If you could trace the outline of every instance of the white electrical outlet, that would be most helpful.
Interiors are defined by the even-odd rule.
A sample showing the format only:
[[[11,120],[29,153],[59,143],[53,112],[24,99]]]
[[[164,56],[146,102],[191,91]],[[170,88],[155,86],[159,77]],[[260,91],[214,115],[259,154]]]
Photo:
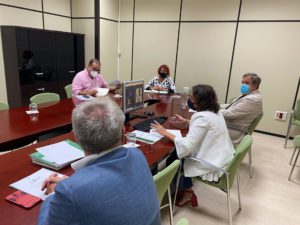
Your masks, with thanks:
[[[278,120],[283,120],[284,122],[287,118],[287,114],[289,114],[287,112],[279,111],[275,111],[275,113],[274,118]]]

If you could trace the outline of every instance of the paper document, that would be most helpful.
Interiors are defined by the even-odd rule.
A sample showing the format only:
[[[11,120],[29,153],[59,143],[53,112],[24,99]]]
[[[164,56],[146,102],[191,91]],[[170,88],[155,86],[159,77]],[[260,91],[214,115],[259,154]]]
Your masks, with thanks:
[[[41,191],[42,184],[51,174],[56,173],[56,172],[46,169],[43,168],[38,171],[16,182],[9,185],[11,187],[16,189],[27,193],[42,199],[43,200],[44,200],[49,196],[44,194],[45,191]],[[58,176],[63,176],[62,174],[58,173],[57,172]]]
[[[145,93],[149,93],[158,94],[168,94],[168,91],[164,91],[152,90],[144,90]]]
[[[109,90],[109,88],[97,88],[97,92],[98,91],[96,95],[97,96],[106,96],[108,94]]]
[[[139,141],[152,144],[156,142],[162,138],[163,137],[160,137],[154,134],[152,134],[148,132],[145,132],[136,130],[132,132],[136,134],[136,139]]]
[[[75,95],[76,99],[77,97],[78,99],[83,101],[88,100],[95,99],[95,97],[88,95]]]
[[[134,143],[129,143],[131,142],[124,144],[123,147],[128,148],[132,148],[133,147],[137,148],[141,145]]]
[[[53,144],[39,148],[35,149],[39,152],[44,155],[44,157],[48,160],[46,161],[51,161],[56,163],[59,165],[67,163],[81,158],[84,157],[84,152],[73,146],[69,144],[65,141],[63,141],[55,144]]]
[[[177,137],[182,138],[182,135],[180,130],[170,129],[166,129],[168,132],[176,136]],[[158,137],[162,137],[160,138],[164,137],[158,133],[153,130],[155,129],[151,129],[150,132],[152,135],[156,135]]]
[[[31,114],[38,114],[40,112],[37,110],[30,110],[25,112],[30,115]]]

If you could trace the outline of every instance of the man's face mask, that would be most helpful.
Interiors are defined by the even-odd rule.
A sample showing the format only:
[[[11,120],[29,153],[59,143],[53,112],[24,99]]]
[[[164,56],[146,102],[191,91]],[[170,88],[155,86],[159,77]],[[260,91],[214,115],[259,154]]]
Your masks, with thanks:
[[[91,71],[90,74],[93,78],[97,77],[98,73],[97,71]]]
[[[241,84],[240,91],[242,94],[243,95],[250,93],[250,86],[247,84]]]

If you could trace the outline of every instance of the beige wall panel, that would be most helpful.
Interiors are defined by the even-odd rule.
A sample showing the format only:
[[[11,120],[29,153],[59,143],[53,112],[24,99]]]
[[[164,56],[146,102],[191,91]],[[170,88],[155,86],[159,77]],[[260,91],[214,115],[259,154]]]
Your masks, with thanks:
[[[42,13],[33,12],[31,11],[13,8],[10,7],[0,6],[0,25],[4,25],[21,26],[26,27],[41,28],[43,27],[42,22]]]
[[[298,0],[244,0],[242,4],[241,16],[240,19],[245,20],[289,20],[295,19],[299,20],[300,18],[300,1]]]
[[[2,44],[1,31],[1,27],[0,29],[0,101],[4,101],[7,102],[7,97],[6,84],[5,73],[4,66],[3,55]]]
[[[182,12],[182,20],[236,20],[238,15],[239,5],[240,0],[228,0],[224,1],[216,0],[185,0],[183,1]]]
[[[133,24],[131,23],[121,23],[120,30],[120,51],[121,55],[120,60],[120,80],[127,81],[131,79],[131,69],[132,49],[132,30]]]
[[[78,33],[85,34],[85,64],[86,66],[89,60],[89,59],[94,58],[95,54],[94,47],[95,40],[94,42],[94,20],[92,19],[73,19],[72,21],[73,31],[74,33]]]
[[[157,71],[158,67],[162,64],[166,64],[170,67],[170,71],[172,79],[174,78],[174,73],[177,41],[178,24],[170,23],[135,23],[134,46],[133,79],[144,79],[145,83],[157,75]]]
[[[70,4],[70,0],[43,0],[43,3],[44,11],[67,16],[71,16]]]
[[[72,0],[72,17],[94,17],[94,0]]]
[[[260,89],[263,96],[264,112],[264,117],[258,128],[260,130],[285,135],[288,121],[278,121],[273,118],[276,110],[286,111],[290,111],[292,106],[294,97],[296,90],[299,76],[300,68],[299,60],[300,56],[300,47],[299,43],[300,37],[300,23],[244,23],[239,25],[239,30],[237,38],[236,49],[230,86],[229,96],[235,96],[239,95],[239,90],[242,74],[249,72],[255,72],[262,77],[262,83]]]
[[[118,33],[117,23],[115,22],[100,19],[100,60],[102,64],[101,71],[107,81],[110,82],[116,79],[117,79],[117,31]]]
[[[67,32],[71,32],[71,20],[72,19],[68,18],[57,16],[52,15],[44,14],[44,17],[45,29],[50,30],[63,31]]]
[[[0,0],[0,3],[11,5],[27,8],[38,10],[42,11],[41,0],[25,0],[27,1],[21,0]]]
[[[120,15],[121,21],[127,20],[132,21],[133,19],[133,6],[134,0],[120,0],[120,9],[121,7],[120,12],[121,10]]]
[[[165,1],[157,0],[137,0],[135,4],[135,20],[157,21],[161,20],[164,21],[168,21],[173,20],[178,21],[179,19],[180,7],[180,0],[163,0]]]
[[[235,30],[235,23],[224,23],[220,24],[212,23],[201,23],[199,24],[182,24],[181,29],[178,57],[178,63],[176,79],[176,84],[180,92],[182,92],[185,86],[191,87],[196,84],[208,84],[213,86],[218,96],[218,99],[220,103],[224,102],[226,93],[227,81],[229,74],[230,63],[232,52]]]
[[[119,10],[118,1],[120,0],[100,0],[100,17],[116,20],[118,20],[118,16]]]

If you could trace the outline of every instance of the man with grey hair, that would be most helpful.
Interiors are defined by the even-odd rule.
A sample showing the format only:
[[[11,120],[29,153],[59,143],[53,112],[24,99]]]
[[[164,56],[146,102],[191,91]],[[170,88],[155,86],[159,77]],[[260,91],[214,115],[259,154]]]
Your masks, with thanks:
[[[71,165],[76,172],[68,178],[64,177],[60,178],[55,175],[51,175],[44,183],[42,189],[46,189],[46,194],[54,193],[47,198],[41,207],[38,221],[38,225],[89,224],[139,225],[156,225],[160,224],[160,216],[159,205],[155,187],[151,173],[146,160],[141,151],[135,148],[126,148],[121,145],[123,125],[125,119],[124,115],[119,106],[108,97],[81,103],[73,110],[72,121],[75,137],[84,150],[85,157]]]
[[[261,95],[259,91],[259,87],[261,82],[261,78],[257,74],[253,73],[245,73],[242,78],[242,83],[240,89],[242,95],[236,99],[224,109],[222,111],[224,117],[228,128],[231,139],[234,145],[237,145],[241,140],[243,136],[245,131],[249,128],[252,123],[258,116],[262,115],[262,99]]]

